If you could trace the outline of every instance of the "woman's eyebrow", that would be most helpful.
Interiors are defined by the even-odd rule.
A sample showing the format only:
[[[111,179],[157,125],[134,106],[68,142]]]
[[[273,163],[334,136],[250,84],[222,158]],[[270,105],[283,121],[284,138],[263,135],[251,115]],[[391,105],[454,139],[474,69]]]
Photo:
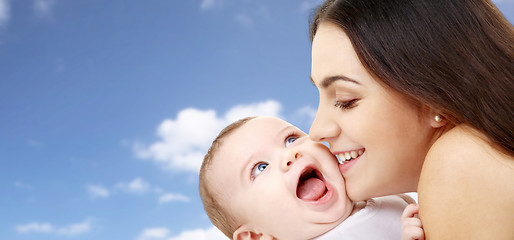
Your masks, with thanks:
[[[329,87],[332,83],[339,80],[351,82],[359,85],[361,84],[357,81],[351,78],[347,77],[343,75],[333,75],[335,76],[330,76],[325,78],[320,82],[320,86],[323,88],[325,88]],[[312,83],[316,86],[316,84],[311,75],[310,79]]]

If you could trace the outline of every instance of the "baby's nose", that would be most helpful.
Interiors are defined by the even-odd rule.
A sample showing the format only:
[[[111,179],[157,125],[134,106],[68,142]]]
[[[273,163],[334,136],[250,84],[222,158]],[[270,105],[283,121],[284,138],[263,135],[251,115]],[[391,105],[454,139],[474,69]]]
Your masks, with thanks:
[[[288,170],[289,168],[293,163],[293,162],[302,157],[302,155],[299,151],[295,150],[290,150],[286,152],[286,156],[284,158],[282,165],[283,170]]]

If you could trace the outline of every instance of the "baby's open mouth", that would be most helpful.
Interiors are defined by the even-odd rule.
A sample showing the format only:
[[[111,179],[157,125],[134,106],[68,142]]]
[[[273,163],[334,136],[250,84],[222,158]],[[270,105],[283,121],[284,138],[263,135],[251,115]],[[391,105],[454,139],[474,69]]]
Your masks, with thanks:
[[[320,199],[326,194],[328,190],[324,180],[320,172],[312,168],[306,168],[300,177],[297,187],[297,197],[303,200],[308,201],[315,201]]]

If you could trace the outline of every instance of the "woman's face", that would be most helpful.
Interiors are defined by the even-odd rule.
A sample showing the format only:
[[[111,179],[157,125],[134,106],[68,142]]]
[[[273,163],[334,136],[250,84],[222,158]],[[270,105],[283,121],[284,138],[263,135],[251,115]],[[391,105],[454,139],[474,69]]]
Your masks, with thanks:
[[[326,142],[330,145],[330,151],[341,159],[350,159],[339,167],[346,181],[347,192],[352,200],[357,201],[375,197],[405,192],[416,191],[421,168],[426,154],[432,141],[434,131],[430,124],[430,115],[424,108],[416,105],[395,91],[382,85],[373,78],[361,64],[347,35],[333,23],[325,22],[320,25],[313,41],[311,79],[318,89],[320,98],[317,114],[309,133],[312,140]]]

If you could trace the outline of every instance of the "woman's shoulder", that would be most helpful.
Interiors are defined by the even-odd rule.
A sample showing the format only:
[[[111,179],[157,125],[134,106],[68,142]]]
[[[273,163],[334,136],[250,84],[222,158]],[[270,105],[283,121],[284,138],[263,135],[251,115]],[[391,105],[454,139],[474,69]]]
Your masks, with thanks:
[[[441,236],[475,239],[491,238],[498,239],[514,239],[511,223],[514,222],[514,208],[512,204],[514,197],[514,158],[499,151],[490,145],[484,135],[468,126],[459,125],[443,134],[433,145],[426,157],[420,178],[418,189],[420,208],[420,213],[427,236],[437,239]]]
[[[476,164],[483,165],[490,167],[509,167],[514,169],[514,157],[503,153],[489,143],[486,136],[475,129],[465,125],[457,125],[445,133],[436,141],[430,149],[425,160],[426,164],[447,165],[451,165],[455,166],[461,164],[469,164],[476,160]],[[458,168],[462,170],[466,168]]]
[[[456,163],[463,161],[467,162],[470,160],[479,160],[483,161],[492,160],[496,160],[508,165],[514,167],[514,156],[509,156],[501,152],[490,144],[489,143],[486,136],[482,133],[471,127],[464,125],[458,125],[449,130],[436,140],[430,149],[425,160],[427,160],[431,163],[437,163],[442,160],[453,159],[457,162],[445,162],[449,164]]]

